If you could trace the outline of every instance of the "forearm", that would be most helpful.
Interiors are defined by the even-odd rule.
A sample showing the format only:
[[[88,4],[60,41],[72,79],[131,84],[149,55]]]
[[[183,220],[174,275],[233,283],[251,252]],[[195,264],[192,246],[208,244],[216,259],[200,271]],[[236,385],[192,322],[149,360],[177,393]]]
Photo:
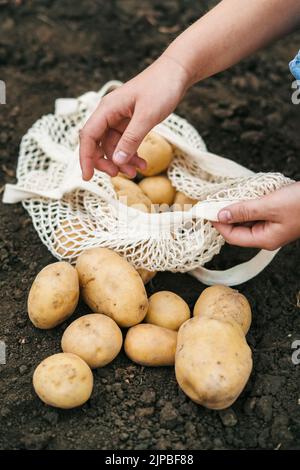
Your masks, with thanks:
[[[223,0],[213,9],[201,18],[174,40],[162,56],[167,56],[180,64],[187,72],[189,86],[196,82],[213,75],[229,67],[255,51],[294,29],[300,22],[300,0]]]

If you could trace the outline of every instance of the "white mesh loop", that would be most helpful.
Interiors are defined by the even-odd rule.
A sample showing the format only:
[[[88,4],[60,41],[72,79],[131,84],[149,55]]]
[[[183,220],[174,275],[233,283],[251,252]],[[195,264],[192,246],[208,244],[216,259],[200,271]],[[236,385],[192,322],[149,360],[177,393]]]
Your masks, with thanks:
[[[79,254],[90,248],[102,246],[117,251],[136,267],[159,271],[190,272],[198,279],[207,284],[217,282],[234,285],[251,278],[263,269],[276,253],[263,252],[248,262],[223,272],[212,272],[202,267],[219,252],[224,243],[224,239],[209,221],[216,221],[219,210],[232,202],[261,197],[293,181],[278,173],[255,173],[228,159],[209,153],[203,140],[196,130],[185,120],[173,113],[154,129],[169,140],[174,149],[174,158],[168,170],[168,176],[176,190],[200,201],[187,212],[145,213],[124,205],[117,199],[110,176],[97,170],[90,182],[82,181],[78,148],[78,133],[103,96],[120,85],[119,81],[110,81],[98,92],[88,92],[78,98],[60,99],[56,101],[55,113],[44,116],[36,122],[22,139],[17,170],[18,185],[6,185],[3,201],[7,203],[22,202],[32,218],[33,223],[42,241],[56,258],[75,262]]]

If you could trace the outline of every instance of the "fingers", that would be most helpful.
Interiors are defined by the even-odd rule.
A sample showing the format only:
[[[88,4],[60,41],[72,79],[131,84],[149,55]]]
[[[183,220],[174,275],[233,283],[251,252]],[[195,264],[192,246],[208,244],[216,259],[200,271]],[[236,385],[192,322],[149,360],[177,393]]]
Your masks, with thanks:
[[[218,221],[224,224],[242,223],[254,221],[267,220],[270,213],[270,205],[267,197],[265,198],[245,201],[233,204],[221,210],[218,214]]]
[[[122,135],[118,130],[114,129],[109,129],[105,134],[103,141],[103,149],[106,156],[110,159],[112,159],[114,153],[120,139]],[[119,165],[119,167],[121,172],[127,174],[131,178],[136,177],[136,167],[142,170],[146,169],[147,165],[145,161],[136,155],[134,155],[127,164]]]
[[[117,144],[115,151],[113,155],[113,162],[119,166],[129,163],[131,159],[137,152],[139,146],[146,135],[150,131],[153,126],[150,120],[145,120],[142,113],[137,110],[136,109],[129,123],[123,134]]]
[[[253,227],[238,226],[230,225],[214,222],[213,225],[229,244],[244,247],[259,247],[259,242],[253,231]]]
[[[79,136],[80,138],[80,147],[79,151],[80,155],[80,163],[82,171],[82,175],[84,180],[90,180],[93,176],[95,165],[95,160],[99,158],[99,146],[98,144],[102,136],[105,132],[107,128],[107,122],[105,118],[105,114],[99,113],[99,109],[92,115],[83,128],[80,132]]]
[[[100,171],[106,172],[109,175],[113,177],[117,175],[119,173],[119,169],[111,160],[103,158],[99,158],[101,159],[96,160],[95,164],[95,168]]]

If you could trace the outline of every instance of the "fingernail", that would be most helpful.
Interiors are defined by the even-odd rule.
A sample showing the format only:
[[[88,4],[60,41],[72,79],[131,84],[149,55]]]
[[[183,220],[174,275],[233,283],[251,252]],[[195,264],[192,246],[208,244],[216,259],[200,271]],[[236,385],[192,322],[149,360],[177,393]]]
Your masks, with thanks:
[[[231,212],[228,210],[223,210],[218,213],[218,218],[219,222],[224,223],[230,223],[232,219]]]
[[[128,158],[128,154],[122,151],[117,151],[113,156],[113,162],[119,165],[125,164]]]

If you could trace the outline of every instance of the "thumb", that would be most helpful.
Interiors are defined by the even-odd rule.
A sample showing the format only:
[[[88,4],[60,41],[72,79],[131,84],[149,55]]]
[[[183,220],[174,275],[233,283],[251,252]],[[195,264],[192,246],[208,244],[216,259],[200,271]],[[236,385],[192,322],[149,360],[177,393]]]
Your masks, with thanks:
[[[268,218],[268,205],[267,201],[263,201],[264,197],[259,199],[249,200],[236,203],[222,209],[218,214],[218,218],[219,222],[227,224],[240,223],[267,220]]]
[[[139,146],[146,135],[151,129],[153,127],[151,122],[148,121],[144,116],[137,112],[135,112],[123,134],[120,139],[114,152],[112,159],[115,164],[119,165],[123,165],[129,162],[132,157],[136,154]]]

